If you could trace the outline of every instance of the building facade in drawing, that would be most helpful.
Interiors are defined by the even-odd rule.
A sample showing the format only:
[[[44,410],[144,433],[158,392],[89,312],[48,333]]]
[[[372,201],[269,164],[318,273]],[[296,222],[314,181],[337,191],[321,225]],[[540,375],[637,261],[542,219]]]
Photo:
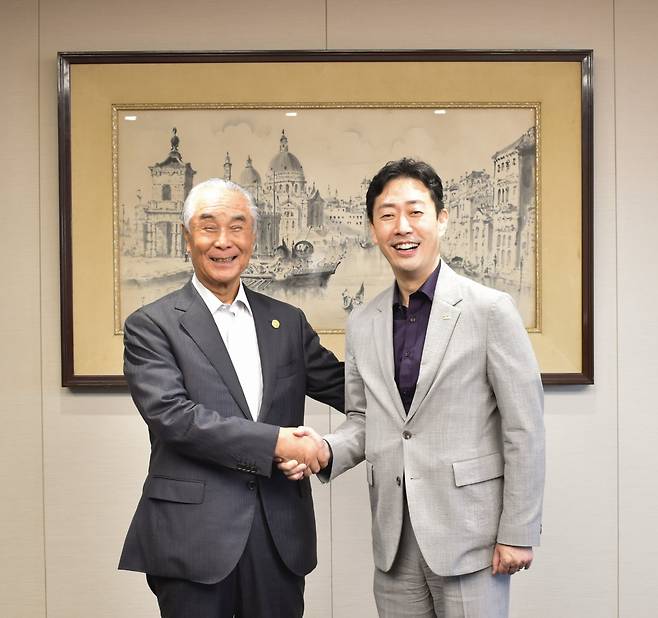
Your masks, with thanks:
[[[129,210],[123,207],[123,228],[122,232],[123,253],[127,255],[149,257],[168,257],[179,258],[184,256],[186,251],[181,224],[181,216],[184,202],[193,185],[193,179],[195,172],[190,164],[183,161],[179,148],[180,141],[175,127],[170,142],[171,146],[170,151],[164,160],[149,167],[151,179],[151,197],[146,203],[142,202],[141,190],[138,194],[138,203],[132,206]]]
[[[497,271],[505,277],[523,277],[523,268],[534,267],[536,228],[536,141],[535,130],[533,126],[517,140],[493,155],[493,199],[497,225],[494,231],[496,246],[495,254]]]
[[[449,213],[449,224],[443,247],[444,257],[458,270],[484,283],[498,287],[521,290],[525,283],[530,284],[530,275],[535,270],[536,232],[536,141],[535,128],[531,127],[519,139],[492,154],[492,174],[482,170],[469,172],[446,183],[444,199]]]

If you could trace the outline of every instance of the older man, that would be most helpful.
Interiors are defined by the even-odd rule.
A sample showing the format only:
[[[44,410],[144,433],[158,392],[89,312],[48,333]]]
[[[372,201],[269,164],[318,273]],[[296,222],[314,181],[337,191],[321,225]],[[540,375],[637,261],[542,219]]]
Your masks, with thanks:
[[[239,277],[249,263],[255,240],[255,212],[250,195],[234,183],[213,178],[192,188],[183,206],[184,234],[195,272],[190,283],[135,312],[126,320],[124,370],[134,402],[148,426],[151,443],[150,465],[143,492],[125,542],[119,568],[144,572],[164,618],[292,618],[303,614],[304,576],[317,565],[314,514],[309,479],[291,485],[273,464],[276,459],[297,459],[318,471],[317,444],[312,438],[294,436],[292,428],[303,423],[305,395],[343,410],[343,368],[331,352],[324,349],[300,309],[248,290]]]
[[[458,275],[440,258],[440,240],[447,226],[441,180],[429,165],[406,158],[386,164],[371,181],[365,200],[373,239],[391,266],[396,282],[353,316],[349,324],[346,345],[346,422],[328,437],[320,459],[326,464],[332,454],[331,479],[365,459],[372,512],[376,603],[381,617],[503,618],[508,615],[509,576],[531,566],[534,545],[539,545],[544,471],[543,390],[537,365],[525,328],[509,296]],[[299,478],[306,465],[280,464],[292,478]]]

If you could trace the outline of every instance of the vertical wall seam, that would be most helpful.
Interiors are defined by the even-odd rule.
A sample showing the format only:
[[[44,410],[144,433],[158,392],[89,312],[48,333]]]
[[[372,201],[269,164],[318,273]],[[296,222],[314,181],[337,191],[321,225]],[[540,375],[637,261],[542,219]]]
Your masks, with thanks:
[[[612,65],[613,81],[613,136],[614,158],[614,199],[615,213],[614,222],[615,244],[615,291],[616,295],[615,328],[616,338],[615,342],[616,362],[616,427],[617,485],[616,489],[617,505],[616,574],[617,590],[616,601],[617,617],[620,618],[621,600],[620,566],[621,560],[621,469],[620,465],[621,455],[620,424],[620,396],[621,384],[620,361],[620,347],[619,326],[620,322],[619,271],[619,235],[618,170],[617,125],[617,84],[616,80],[617,72],[616,5],[616,0],[612,0],[612,43],[613,61]]]
[[[326,51],[328,48],[328,0],[325,0],[324,5],[324,16],[325,34],[325,43],[324,47]]]
[[[40,404],[41,426],[41,454],[42,484],[42,544],[43,566],[43,605],[45,618],[48,616],[47,553],[46,530],[46,477],[45,454],[45,435],[44,390],[45,386],[44,373],[43,307],[42,270],[43,251],[42,186],[41,162],[42,154],[41,108],[41,0],[36,0],[36,31],[37,35],[36,48],[36,58],[37,66],[36,77],[37,103],[36,107],[37,115],[37,197],[38,231],[38,297],[39,319],[38,332],[39,340]]]

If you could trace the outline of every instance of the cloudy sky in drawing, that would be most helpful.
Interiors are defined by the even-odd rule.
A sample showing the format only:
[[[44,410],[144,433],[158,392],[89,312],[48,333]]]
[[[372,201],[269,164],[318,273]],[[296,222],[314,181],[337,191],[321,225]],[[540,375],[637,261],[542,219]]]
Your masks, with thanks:
[[[229,151],[233,165],[233,179],[237,181],[249,155],[264,181],[271,160],[279,150],[279,139],[284,128],[289,141],[289,150],[302,162],[307,182],[314,183],[325,195],[328,186],[338,189],[341,196],[357,195],[362,178],[369,178],[387,161],[404,156],[413,156],[430,162],[445,181],[472,170],[492,171],[491,154],[513,142],[534,124],[534,109],[487,108],[447,109],[445,114],[435,114],[433,109],[291,109],[177,110],[119,110],[119,182],[121,203],[134,203],[137,190],[141,189],[145,200],[149,199],[151,183],[148,166],[166,159],[169,150],[172,127],[176,126],[180,140],[179,150],[185,162],[190,162],[196,171],[194,184],[211,177],[222,177],[225,154]],[[286,116],[288,111],[297,111],[297,117]],[[137,120],[127,121],[124,116],[136,116]]]

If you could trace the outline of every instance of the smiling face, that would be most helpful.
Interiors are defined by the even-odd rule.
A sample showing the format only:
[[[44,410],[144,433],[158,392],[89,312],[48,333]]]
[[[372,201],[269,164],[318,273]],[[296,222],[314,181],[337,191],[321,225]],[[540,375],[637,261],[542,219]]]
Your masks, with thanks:
[[[405,298],[420,287],[438,265],[439,258],[440,238],[447,222],[448,212],[443,208],[437,217],[436,207],[428,190],[422,182],[416,179],[407,177],[398,177],[388,182],[374,201],[371,231],[373,240],[379,247],[391,266],[401,291]]]
[[[184,231],[188,252],[190,253],[196,276],[203,285],[214,293],[222,302],[231,303],[238,292],[240,274],[247,266],[253,251],[255,236],[254,222],[247,199],[240,193],[233,191],[225,191],[217,199],[202,201],[189,221],[189,230]]]

